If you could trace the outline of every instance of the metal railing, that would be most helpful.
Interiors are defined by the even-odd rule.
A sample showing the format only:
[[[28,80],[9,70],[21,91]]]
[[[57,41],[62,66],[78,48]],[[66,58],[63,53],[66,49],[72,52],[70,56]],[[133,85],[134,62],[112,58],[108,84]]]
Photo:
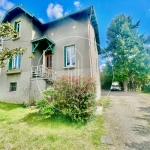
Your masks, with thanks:
[[[38,65],[40,66],[32,66],[31,69],[32,78],[41,78],[45,79],[49,81],[53,81],[51,80],[56,79],[56,72],[53,70],[51,70],[46,67],[42,65]]]

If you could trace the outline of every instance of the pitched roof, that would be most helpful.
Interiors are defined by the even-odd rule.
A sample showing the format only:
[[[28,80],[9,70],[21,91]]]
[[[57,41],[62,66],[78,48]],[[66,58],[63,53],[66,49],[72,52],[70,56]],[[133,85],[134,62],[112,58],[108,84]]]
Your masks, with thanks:
[[[100,54],[100,43],[99,33],[97,20],[94,8],[93,6],[90,6],[86,8],[75,12],[64,16],[59,18],[46,23],[43,23],[38,20],[35,16],[20,5],[17,5],[15,6],[6,12],[1,22],[5,22],[8,21],[8,23],[11,19],[13,15],[14,17],[19,11],[19,13],[23,12],[27,14],[30,18],[32,18],[34,23],[40,27],[42,28],[46,27],[46,26],[51,24],[56,23],[63,20],[69,18],[67,17],[72,17],[82,14],[86,13],[90,18],[91,20],[91,22],[94,28],[96,40],[96,43],[99,44],[97,47],[98,49],[98,54]]]

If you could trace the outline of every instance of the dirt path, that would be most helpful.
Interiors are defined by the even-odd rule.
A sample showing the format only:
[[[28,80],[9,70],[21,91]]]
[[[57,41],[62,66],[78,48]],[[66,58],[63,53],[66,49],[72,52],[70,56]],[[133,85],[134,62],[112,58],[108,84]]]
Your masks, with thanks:
[[[106,121],[105,122],[105,126],[107,133],[113,140],[114,144],[110,146],[109,147],[110,150],[150,150],[150,95],[141,93],[133,92],[123,93],[125,92],[111,92],[109,96],[111,101],[110,107],[106,109],[106,110],[103,115],[104,115]],[[103,95],[106,95],[106,92],[104,92]]]

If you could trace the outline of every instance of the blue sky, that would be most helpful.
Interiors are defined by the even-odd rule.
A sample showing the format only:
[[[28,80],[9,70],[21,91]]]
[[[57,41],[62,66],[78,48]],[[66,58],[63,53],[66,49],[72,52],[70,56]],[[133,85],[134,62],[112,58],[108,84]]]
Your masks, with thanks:
[[[113,18],[121,13],[124,13],[133,17],[133,21],[135,22],[139,20],[141,20],[141,22],[139,30],[140,33],[145,33],[146,35],[150,34],[150,0],[98,0],[74,0],[76,1],[68,0],[63,0],[65,1],[57,0],[42,0],[44,1],[36,0],[38,1],[32,0],[0,0],[0,16],[2,16],[5,12],[7,10],[13,6],[19,4],[23,4],[21,5],[32,13],[43,22],[47,22],[56,18],[58,18],[68,13],[71,13],[84,8],[93,4],[95,9],[98,23],[99,24],[99,28],[101,44],[102,47],[106,47],[106,31],[108,26]]]
[[[44,1],[36,0],[38,1],[32,0],[0,0],[0,16],[4,15],[5,11],[9,9],[15,5],[20,4],[30,12],[32,13],[39,19],[43,22],[47,22],[56,18],[58,18],[66,14],[75,12],[76,11],[85,8],[85,7],[93,5],[95,9],[98,23],[99,25],[100,38],[101,44],[102,47],[106,47],[106,31],[112,19],[116,16],[122,13],[125,13],[126,15],[130,15],[133,17],[133,21],[136,22],[141,19],[141,25],[140,23],[139,31],[141,34],[144,33],[149,36],[150,32],[150,0],[73,0],[75,1],[69,0],[63,0],[65,1],[57,0],[42,0]]]

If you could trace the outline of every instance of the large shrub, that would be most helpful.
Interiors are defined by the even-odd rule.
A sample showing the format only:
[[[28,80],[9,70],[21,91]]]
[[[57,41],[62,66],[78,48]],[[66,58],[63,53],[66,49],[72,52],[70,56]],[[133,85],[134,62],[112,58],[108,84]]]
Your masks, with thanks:
[[[59,114],[71,119],[71,120],[76,121],[86,121],[90,118],[93,113],[95,109],[95,101],[96,85],[94,79],[90,77],[82,76],[71,76],[65,75],[57,78],[58,79],[54,81],[54,83],[53,87],[49,87],[47,90],[43,91],[43,95],[45,99],[39,102],[38,103],[38,107],[40,108],[40,112],[42,115],[46,115],[46,117],[50,117],[54,115],[58,115]]]

